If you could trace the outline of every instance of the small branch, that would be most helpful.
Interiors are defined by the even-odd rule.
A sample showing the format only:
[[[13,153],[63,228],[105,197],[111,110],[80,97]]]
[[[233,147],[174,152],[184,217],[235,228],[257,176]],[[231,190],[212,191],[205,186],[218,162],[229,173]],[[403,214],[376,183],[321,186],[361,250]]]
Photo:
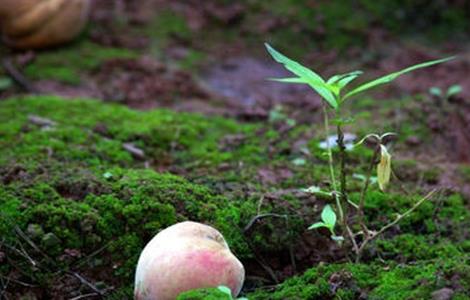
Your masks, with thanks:
[[[359,262],[363,252],[367,244],[372,241],[380,235],[390,228],[394,226],[417,209],[420,205],[430,198],[435,194],[437,190],[435,189],[430,192],[424,197],[417,202],[409,209],[402,214],[398,215],[395,220],[389,223],[376,232],[370,231],[364,233],[365,238],[356,253],[356,262]]]
[[[259,214],[253,217],[243,229],[243,233],[246,234],[250,229],[258,220],[269,217],[283,218],[285,221],[286,229],[289,230],[289,237],[292,236],[289,229],[290,228],[288,215],[284,215],[273,213],[267,213],[263,214]],[[250,247],[254,251],[256,259],[261,266],[271,277],[276,284],[280,282],[279,281],[273,270],[267,265],[261,257],[257,258],[256,252],[250,242],[246,239],[247,242]],[[293,247],[293,242],[289,244],[289,255],[294,274],[296,272],[296,265]],[[260,198],[264,200],[264,197]]]
[[[361,226],[364,233],[366,235],[368,234],[368,230],[366,225],[365,224],[364,208],[365,204],[365,196],[369,186],[370,182],[370,177],[371,179],[373,169],[376,163],[377,158],[378,154],[378,148],[376,148],[371,159],[367,172],[367,176],[362,189],[361,192],[358,210],[359,222],[360,226]]]
[[[36,285],[28,283],[15,279],[5,276],[0,274],[0,278],[6,279],[8,283],[8,281],[10,281],[17,284],[22,286],[27,287],[34,288],[39,286],[37,285]],[[1,293],[0,295],[1,297]]]
[[[72,300],[77,300],[84,299],[92,297],[96,297],[100,296],[99,294],[95,293],[88,293],[90,294],[85,294],[69,299]]]
[[[22,73],[17,69],[9,58],[5,58],[2,62],[3,67],[8,75],[23,89],[27,92],[35,94],[38,94],[38,91],[36,89]]]
[[[57,125],[57,123],[49,119],[34,115],[28,115],[28,121],[34,125],[36,125],[42,127],[52,127]]]
[[[130,153],[133,156],[138,159],[145,159],[145,152],[141,149],[136,146],[132,143],[124,143],[123,145],[123,149]]]
[[[345,230],[348,226],[347,220],[348,212],[347,213],[348,203],[347,190],[346,171],[345,167],[346,159],[346,148],[344,142],[344,135],[340,123],[337,126],[337,144],[339,149],[340,157],[340,201],[344,204],[343,213],[344,217],[343,218],[343,224]]]
[[[430,198],[435,194],[437,190],[435,189],[428,193],[427,195],[417,202],[416,202],[414,206],[407,211],[402,214],[399,214],[396,219],[392,222],[381,228],[375,235],[376,236],[382,234],[382,233],[398,223],[404,218],[411,214],[414,211],[423,203]]]
[[[287,215],[284,215],[272,213],[267,213],[263,214],[259,214],[253,217],[244,228],[243,231],[246,232],[253,226],[255,222],[261,219],[268,217],[274,217],[287,219],[288,218]]]
[[[100,296],[104,296],[104,293],[100,290],[94,285],[87,280],[79,274],[76,272],[66,271],[65,273],[74,277],[80,281],[81,283],[82,284],[87,286],[94,292]]]

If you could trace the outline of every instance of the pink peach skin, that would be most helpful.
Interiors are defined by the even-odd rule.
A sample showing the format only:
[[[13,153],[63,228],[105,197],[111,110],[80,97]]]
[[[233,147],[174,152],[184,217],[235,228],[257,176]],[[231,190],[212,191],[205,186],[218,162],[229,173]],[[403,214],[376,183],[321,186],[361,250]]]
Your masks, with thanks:
[[[137,265],[134,294],[136,300],[174,300],[180,293],[193,289],[219,286],[224,285],[230,288],[234,297],[238,295],[242,287],[244,279],[244,268],[240,261],[233,255],[223,237],[216,229],[203,224],[187,221],[170,226],[156,235],[147,245],[142,252]]]

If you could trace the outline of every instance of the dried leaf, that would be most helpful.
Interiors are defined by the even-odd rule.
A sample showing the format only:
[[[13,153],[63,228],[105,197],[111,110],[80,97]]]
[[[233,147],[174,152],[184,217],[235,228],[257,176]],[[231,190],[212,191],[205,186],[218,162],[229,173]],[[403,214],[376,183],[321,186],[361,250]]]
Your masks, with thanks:
[[[384,145],[380,145],[381,149],[381,158],[379,163],[377,166],[377,179],[381,190],[384,191],[390,180],[391,170],[391,156],[388,152],[386,147]]]

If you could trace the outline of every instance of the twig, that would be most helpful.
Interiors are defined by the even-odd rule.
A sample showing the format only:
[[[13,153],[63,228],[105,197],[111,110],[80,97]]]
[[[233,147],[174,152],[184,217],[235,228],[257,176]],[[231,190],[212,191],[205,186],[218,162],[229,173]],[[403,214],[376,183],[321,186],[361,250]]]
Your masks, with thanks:
[[[133,156],[138,159],[144,159],[145,157],[145,152],[141,149],[136,146],[132,143],[124,143],[123,145],[123,149],[130,153]]]
[[[253,217],[244,228],[243,233],[247,233],[254,224],[259,220],[263,218],[269,217],[284,218],[286,223],[286,227],[289,231],[290,226],[288,220],[288,215],[284,215],[273,213],[266,213],[264,214],[259,214]],[[277,277],[271,268],[265,264],[263,260],[256,255],[256,250],[255,253],[255,257],[259,264],[268,272],[275,283],[280,283]],[[296,265],[294,253],[293,248],[293,243],[289,243],[289,255],[294,274],[296,272]],[[247,242],[253,250],[251,243],[247,239]],[[260,198],[264,200],[264,197]]]
[[[17,69],[9,58],[5,58],[2,62],[3,67],[8,75],[23,89],[27,92],[35,94],[39,94],[37,90],[21,72]]]
[[[67,271],[65,273],[70,275],[74,277],[79,280],[82,284],[87,286],[97,294],[100,296],[104,296],[104,293],[100,290],[94,285],[87,280],[79,274],[77,272]]]
[[[365,196],[369,186],[371,175],[372,177],[372,171],[376,163],[377,158],[378,154],[378,148],[376,148],[371,159],[367,172],[366,179],[364,183],[364,185],[361,191],[359,205],[358,209],[359,223],[365,235],[368,235],[368,229],[365,223],[364,209],[365,203]]]
[[[5,286],[8,284],[8,280],[9,281],[16,283],[25,287],[29,287],[33,288],[38,286],[33,284],[28,283],[15,279],[5,276],[0,274],[0,278],[6,279],[7,281],[7,284]],[[2,296],[1,292],[0,295],[1,296]]]
[[[437,189],[435,189],[430,192],[424,197],[414,204],[412,207],[402,214],[398,215],[395,220],[382,227],[381,229],[375,232],[371,231],[367,232],[370,234],[365,234],[365,239],[357,250],[356,255],[356,262],[359,262],[363,251],[368,243],[372,241],[387,230],[395,225],[401,221],[401,220],[409,215],[419,207],[423,203],[430,198],[436,193]]]
[[[284,215],[272,213],[266,213],[264,214],[259,214],[253,217],[244,228],[243,231],[246,232],[253,226],[255,222],[261,219],[268,217],[274,217],[287,219],[287,215]]]
[[[95,293],[88,293],[90,294],[86,294],[80,295],[70,299],[71,300],[78,300],[87,298],[92,297],[100,296],[99,294]]]
[[[33,124],[42,127],[52,127],[56,125],[57,125],[57,123],[49,119],[34,115],[28,115],[28,121]]]
[[[347,190],[346,171],[345,167],[346,157],[346,148],[344,142],[344,135],[340,123],[337,126],[337,144],[339,149],[340,157],[340,198],[341,202],[345,204],[343,208],[343,212],[344,216],[343,220],[343,225],[345,229],[348,227],[347,217],[348,215],[347,209],[348,207],[347,202],[348,204]]]

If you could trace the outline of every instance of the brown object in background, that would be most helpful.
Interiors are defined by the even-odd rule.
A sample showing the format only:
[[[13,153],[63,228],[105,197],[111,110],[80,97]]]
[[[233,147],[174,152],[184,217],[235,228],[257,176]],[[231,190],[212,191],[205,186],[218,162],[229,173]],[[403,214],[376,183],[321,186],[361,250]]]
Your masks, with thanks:
[[[44,48],[68,42],[77,36],[86,24],[88,18],[90,7],[90,0],[0,0],[0,27],[3,39],[8,46],[19,49]]]

